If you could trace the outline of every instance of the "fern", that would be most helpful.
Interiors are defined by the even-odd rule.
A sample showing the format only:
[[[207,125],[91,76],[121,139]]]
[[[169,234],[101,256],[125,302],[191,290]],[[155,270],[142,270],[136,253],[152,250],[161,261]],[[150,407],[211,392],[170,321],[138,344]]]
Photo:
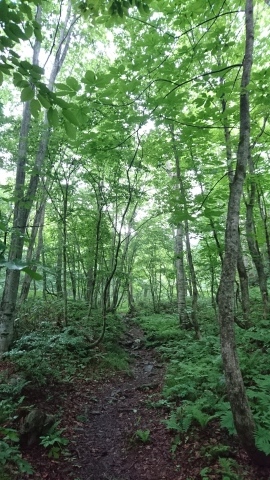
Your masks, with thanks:
[[[233,435],[236,434],[232,413],[231,411],[229,402],[223,402],[217,405],[217,411],[215,416],[220,419],[220,424],[222,428],[226,428],[228,430],[229,434]]]
[[[260,426],[258,426],[255,433],[255,441],[257,448],[263,452],[267,455],[269,455],[270,453],[270,434],[269,430]]]

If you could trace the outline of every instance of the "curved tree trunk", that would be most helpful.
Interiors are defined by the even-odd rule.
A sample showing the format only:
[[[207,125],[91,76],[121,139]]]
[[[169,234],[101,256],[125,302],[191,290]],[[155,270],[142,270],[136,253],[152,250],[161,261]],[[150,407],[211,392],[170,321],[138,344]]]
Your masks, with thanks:
[[[250,126],[249,93],[248,87],[250,80],[253,56],[254,31],[253,20],[253,0],[246,0],[245,14],[246,32],[246,39],[240,97],[240,129],[236,169],[233,181],[230,185],[230,190],[227,216],[225,240],[225,252],[218,295],[218,300],[221,342],[221,350],[228,396],[231,407],[235,425],[240,441],[251,459],[257,463],[264,464],[270,463],[267,456],[257,449],[254,436],[255,430],[255,425],[246,394],[237,354],[234,327],[234,285],[239,247],[239,223],[240,205],[248,160],[250,152]]]

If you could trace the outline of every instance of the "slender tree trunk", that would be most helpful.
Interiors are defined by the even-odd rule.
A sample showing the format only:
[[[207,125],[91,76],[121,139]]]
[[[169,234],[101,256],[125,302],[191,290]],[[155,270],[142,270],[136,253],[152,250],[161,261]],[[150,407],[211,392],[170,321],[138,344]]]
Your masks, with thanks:
[[[239,249],[237,261],[237,269],[240,283],[241,301],[242,310],[245,329],[250,325],[249,312],[250,314],[249,284],[249,281],[247,271],[244,261],[242,249],[240,242],[241,236],[239,231]]]
[[[256,186],[255,181],[251,178],[251,184],[249,190],[249,197],[247,202],[246,200],[246,228],[247,240],[249,251],[257,272],[259,285],[260,290],[263,304],[264,311],[264,315],[266,318],[269,311],[269,304],[267,282],[267,277],[265,271],[262,256],[258,244],[256,237],[256,230],[254,222],[254,218],[253,214],[256,192]],[[249,162],[249,166],[250,174],[254,176],[254,168],[253,163],[250,156]]]
[[[183,224],[179,224],[176,230],[174,240],[175,238],[175,255],[176,275],[176,279],[177,299],[179,320],[180,324],[183,329],[187,329],[190,328],[190,323],[187,312],[186,297],[186,284],[184,264],[184,250],[183,246],[184,232]]]
[[[258,202],[260,213],[264,227],[265,236],[267,252],[268,264],[268,271],[270,268],[270,244],[269,223],[269,219],[268,212],[265,200],[264,194],[261,187],[257,185],[258,198]]]
[[[225,240],[225,252],[219,288],[218,299],[221,345],[221,350],[228,395],[237,432],[243,446],[252,460],[259,463],[268,463],[268,459],[264,453],[258,451],[254,440],[255,425],[249,405],[238,360],[235,338],[234,323],[234,285],[239,247],[239,225],[240,205],[248,160],[250,152],[250,126],[249,93],[248,88],[252,65],[254,36],[253,15],[253,0],[246,0],[245,12],[246,30],[246,39],[240,97],[240,129],[236,169],[233,181],[230,185],[230,190],[227,216]]]
[[[243,316],[246,326],[248,326],[249,318],[249,308],[250,304],[249,297],[249,288],[248,277],[243,258],[243,254],[241,242],[240,229],[239,230],[239,249],[237,261],[237,268],[239,277],[241,293],[241,297],[240,297],[242,309]],[[233,158],[231,144],[231,133],[228,124],[227,115],[226,117],[227,101],[222,97],[222,111],[224,119],[224,133],[226,149],[226,155],[228,174],[229,182],[232,183],[234,179],[233,166]],[[221,79],[221,83],[225,83],[223,79]]]
[[[57,297],[59,298],[63,298],[62,274],[63,270],[63,244],[62,231],[62,227],[60,223],[58,223],[58,232],[57,247],[57,251],[56,272],[56,287]]]
[[[68,324],[68,302],[67,279],[67,220],[68,210],[67,212],[68,206],[69,184],[66,182],[65,186],[61,186],[62,190],[63,200],[63,218],[62,216],[63,222],[63,248],[62,252],[63,258],[63,295],[64,305],[63,312],[64,320],[66,327]]]
[[[38,235],[38,240],[36,249],[34,257],[35,262],[38,263],[40,258],[43,242],[43,232],[45,213],[45,198],[43,198],[40,205],[38,206],[34,220],[34,226],[32,229],[30,241],[27,252],[26,261],[29,262],[33,259],[34,250],[34,246],[36,241],[37,233]],[[20,298],[20,303],[23,303],[27,299],[30,289],[32,278],[27,274],[25,274],[21,289]],[[37,266],[35,265],[31,267],[32,271],[37,271]]]
[[[192,309],[191,318],[194,329],[195,330],[196,338],[200,338],[200,331],[197,317],[197,313],[198,293],[196,275],[193,261],[191,248],[189,234],[188,209],[186,197],[186,193],[182,176],[180,164],[180,160],[177,148],[174,130],[174,126],[171,124],[170,129],[172,141],[172,146],[174,154],[175,160],[176,171],[176,175],[183,204],[184,208],[185,220],[184,219],[186,244],[187,256],[190,274],[190,285],[189,287],[192,298]]]

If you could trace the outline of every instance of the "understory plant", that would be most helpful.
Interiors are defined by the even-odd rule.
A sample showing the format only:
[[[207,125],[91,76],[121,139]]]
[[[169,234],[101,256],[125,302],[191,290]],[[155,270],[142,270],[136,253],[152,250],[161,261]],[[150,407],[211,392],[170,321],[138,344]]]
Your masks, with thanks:
[[[115,370],[119,369],[124,370],[128,369],[127,357],[124,351],[120,346],[119,341],[124,330],[124,323],[118,315],[108,315],[108,326],[104,342],[100,348],[91,349],[90,342],[101,323],[100,313],[94,312],[90,324],[86,317],[87,311],[85,304],[79,302],[79,312],[82,316],[80,318],[74,307],[74,302],[71,302],[68,322],[69,326],[59,325],[57,319],[58,313],[62,311],[63,302],[58,300],[54,302],[56,309],[54,315],[49,302],[41,301],[39,307],[33,300],[29,304],[29,309],[23,308],[17,320],[17,328],[20,333],[20,337],[14,344],[12,349],[4,356],[15,364],[17,369],[22,372],[25,380],[39,386],[44,385],[48,382],[69,382],[76,375],[86,377],[100,370],[108,369]]]
[[[232,435],[236,434],[235,430],[230,405],[227,399],[218,334],[218,327],[214,317],[214,313],[210,316],[206,307],[201,313],[201,329],[203,334],[200,340],[195,339],[193,332],[180,329],[177,315],[159,315],[143,316],[138,319],[146,334],[146,344],[155,346],[162,357],[167,363],[167,369],[163,391],[163,398],[170,407],[170,413],[165,422],[168,428],[175,432],[176,436],[172,449],[175,450],[192,427],[204,429],[210,421],[219,422],[221,427],[226,429]],[[270,454],[270,412],[269,408],[270,386],[270,335],[268,322],[257,318],[256,323],[244,330],[235,325],[238,345],[238,353],[249,400],[257,426],[255,436],[257,447],[266,454]]]
[[[63,433],[65,429],[58,429],[59,422],[55,422],[55,423],[50,429],[46,435],[40,437],[40,444],[45,447],[48,451],[48,457],[51,458],[58,459],[60,455],[63,450],[67,445],[69,443],[67,439],[62,436],[62,432]]]

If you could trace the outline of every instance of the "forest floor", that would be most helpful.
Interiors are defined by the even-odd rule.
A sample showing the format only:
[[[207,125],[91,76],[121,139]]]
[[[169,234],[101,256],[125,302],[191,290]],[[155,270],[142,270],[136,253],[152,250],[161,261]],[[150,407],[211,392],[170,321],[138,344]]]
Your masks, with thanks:
[[[225,433],[214,420],[203,429],[194,429],[182,438],[174,453],[171,451],[175,441],[175,433],[170,431],[162,421],[168,417],[169,413],[164,402],[163,407],[161,393],[165,370],[154,350],[144,346],[143,332],[133,324],[123,340],[123,344],[130,356],[130,372],[111,375],[87,381],[79,378],[70,384],[58,386],[43,392],[33,399],[34,404],[48,412],[61,411],[61,427],[65,429],[62,434],[70,442],[58,459],[48,458],[48,453],[40,446],[24,448],[22,453],[35,470],[33,475],[19,475],[18,480],[32,479],[37,480],[152,480],[265,480],[270,479],[270,470],[262,469],[252,466],[246,455],[237,445],[237,441]],[[233,464],[228,463],[222,466],[219,459],[218,446],[223,444],[231,446],[227,456]],[[154,405],[159,401],[160,408]]]

